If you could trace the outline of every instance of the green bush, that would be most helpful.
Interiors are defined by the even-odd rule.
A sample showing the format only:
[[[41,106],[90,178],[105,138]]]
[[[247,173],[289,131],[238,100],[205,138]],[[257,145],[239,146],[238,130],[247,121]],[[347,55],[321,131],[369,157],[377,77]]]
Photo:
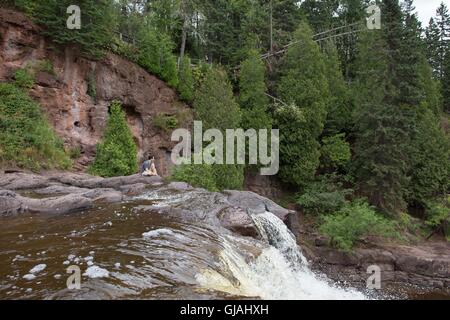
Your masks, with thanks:
[[[321,162],[323,167],[330,168],[338,168],[343,167],[350,161],[351,157],[351,152],[349,143],[345,139],[345,134],[338,134],[333,136],[324,138],[322,141],[321,153],[322,155]]]
[[[333,245],[342,250],[347,251],[351,250],[355,243],[357,241],[370,235],[388,237],[396,236],[394,224],[385,218],[376,213],[373,208],[369,206],[366,202],[361,201],[357,201],[345,206],[335,214],[326,216],[323,219],[323,223],[320,227],[320,232],[329,237],[332,245]]]
[[[320,214],[327,214],[335,212],[339,210],[347,203],[346,196],[352,193],[352,190],[343,190],[340,184],[336,184],[325,177],[320,180],[312,183],[308,185],[305,191],[297,200],[297,204],[301,206],[305,213]]]
[[[243,171],[244,170],[243,166],[229,165],[186,164],[175,167],[175,168],[171,176],[171,180],[176,181],[183,181],[188,183],[195,187],[200,187],[210,191],[235,190],[239,190],[243,188],[243,182],[244,178]]]
[[[120,103],[115,101],[110,108],[110,115],[102,142],[97,145],[97,151],[95,160],[89,170],[91,174],[107,177],[131,175],[137,172],[137,149],[131,132],[127,124],[125,114]]]
[[[38,104],[29,97],[25,91],[12,84],[0,83],[0,162],[3,167],[11,165],[33,170],[48,169],[53,168],[66,169],[70,167],[71,161],[64,151],[62,142],[55,134],[42,113]]]
[[[37,65],[37,70],[43,72],[49,73],[50,74],[55,75],[55,73],[53,65],[51,61],[46,59],[39,61]]]
[[[175,116],[159,114],[153,119],[153,125],[158,128],[164,131],[168,131],[176,129],[178,127],[179,123],[178,119]]]
[[[181,181],[186,182],[195,187],[203,188],[212,191],[218,191],[215,180],[213,169],[211,165],[203,164],[199,165],[191,164],[185,164],[175,167],[175,168],[171,176],[171,180],[176,181]]]
[[[66,152],[70,158],[75,160],[76,159],[80,158],[81,154],[81,149],[78,145],[77,147],[73,147],[68,149]]]
[[[441,200],[439,201],[435,201],[427,203],[426,214],[427,217],[425,223],[435,231],[441,230],[444,235],[448,238],[450,238],[450,201]]]
[[[31,89],[33,86],[35,81],[35,77],[34,75],[29,69],[25,68],[26,69],[18,69],[15,73],[15,77],[14,75],[15,80],[15,84],[19,87],[25,89]]]
[[[235,165],[217,164],[213,166],[213,172],[215,180],[216,185],[219,190],[242,190],[244,183],[244,166],[240,165]]]

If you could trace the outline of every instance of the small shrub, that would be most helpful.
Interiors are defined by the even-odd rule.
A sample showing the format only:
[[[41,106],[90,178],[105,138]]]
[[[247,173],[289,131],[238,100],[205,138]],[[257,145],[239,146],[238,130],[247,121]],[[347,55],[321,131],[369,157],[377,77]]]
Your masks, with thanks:
[[[119,102],[115,101],[110,108],[110,115],[102,142],[97,145],[97,151],[95,161],[89,169],[91,174],[107,177],[131,175],[137,172],[137,148],[134,142],[132,134],[127,124],[124,112]]]
[[[321,160],[322,166],[328,168],[338,168],[343,167],[350,161],[351,157],[351,152],[349,143],[345,139],[345,134],[339,134],[334,136],[325,138],[322,140],[323,144],[321,150],[322,157]]]
[[[50,74],[55,75],[55,73],[53,65],[51,61],[46,59],[38,62],[37,66],[37,70],[43,72],[49,73]]]
[[[20,88],[26,89],[30,89],[33,87],[35,80],[34,74],[28,69],[18,69],[15,73],[15,84]]]
[[[198,165],[194,164],[183,164],[175,168],[171,176],[171,180],[176,181],[181,181],[186,182],[195,187],[198,187],[206,189],[210,191],[218,191],[215,180],[213,169],[211,165],[203,164]]]
[[[75,160],[76,159],[80,158],[81,154],[81,148],[78,146],[71,148],[66,152],[69,156],[70,158]]]
[[[450,209],[449,202],[442,200],[437,200],[427,204],[426,213],[427,217],[425,223],[435,231],[442,231],[442,232],[446,238],[450,238]]]
[[[370,235],[388,237],[392,237],[396,235],[395,231],[394,224],[378,214],[365,202],[361,201],[357,201],[345,206],[335,214],[326,216],[323,219],[323,223],[320,227],[320,232],[329,237],[332,245],[333,245],[342,250],[347,251],[352,249],[356,241],[360,240],[365,237]]]
[[[178,127],[179,123],[178,119],[174,116],[163,115],[159,114],[153,119],[153,122],[154,126],[164,131],[168,131],[176,129]]]
[[[341,209],[347,202],[346,197],[353,192],[350,189],[342,189],[341,184],[333,182],[330,178],[322,177],[322,179],[310,184],[306,189],[304,194],[297,198],[297,204],[301,206],[305,213],[318,214],[327,214],[335,212]]]
[[[219,190],[242,190],[244,183],[244,166],[240,165],[215,164],[213,167],[213,172],[216,185]]]

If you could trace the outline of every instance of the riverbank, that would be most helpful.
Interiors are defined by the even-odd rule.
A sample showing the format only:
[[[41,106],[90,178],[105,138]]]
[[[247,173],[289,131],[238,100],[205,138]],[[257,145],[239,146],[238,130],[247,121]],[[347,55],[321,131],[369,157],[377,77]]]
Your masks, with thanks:
[[[324,273],[334,281],[346,283],[359,288],[365,288],[371,273],[368,273],[368,267],[374,265],[380,268],[382,289],[387,290],[403,287],[406,291],[410,288],[419,288],[426,293],[432,292],[450,298],[450,242],[440,239],[425,240],[418,237],[414,242],[399,241],[395,242],[380,238],[368,238],[361,242],[350,252],[343,251],[330,247],[326,238],[318,233],[311,218],[298,212],[297,217],[291,222],[291,227],[305,255],[311,263],[314,269]]]

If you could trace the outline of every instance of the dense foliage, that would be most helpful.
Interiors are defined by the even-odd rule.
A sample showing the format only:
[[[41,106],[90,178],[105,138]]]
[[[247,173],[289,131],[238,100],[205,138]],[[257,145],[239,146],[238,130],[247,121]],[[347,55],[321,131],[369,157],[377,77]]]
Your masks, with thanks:
[[[126,121],[125,113],[122,109],[120,102],[114,102],[110,107],[110,114],[102,142],[97,145],[97,151],[95,160],[89,170],[92,174],[98,175],[104,177],[108,177],[130,175],[137,172],[137,149],[131,132]]]
[[[55,168],[68,169],[71,164],[69,157],[65,154],[62,142],[58,139],[45,118],[38,104],[30,98],[26,92],[17,85],[0,83],[0,164],[2,167],[13,166],[35,170]],[[23,75],[28,73],[25,72],[15,73],[19,83],[23,88],[23,78],[17,75],[18,74]]]
[[[391,237],[395,236],[395,228],[392,222],[391,222],[377,214],[374,209],[369,206],[366,202],[361,201],[357,201],[353,203],[345,206],[335,214],[324,216],[324,222],[320,228],[321,232],[329,236],[332,244],[343,250],[347,251],[351,249],[356,241],[370,235],[375,236]]]

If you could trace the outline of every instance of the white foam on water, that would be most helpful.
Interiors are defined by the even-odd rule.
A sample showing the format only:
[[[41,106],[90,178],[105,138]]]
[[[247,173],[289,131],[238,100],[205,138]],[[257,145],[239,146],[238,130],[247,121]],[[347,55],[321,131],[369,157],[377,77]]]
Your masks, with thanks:
[[[107,270],[94,265],[95,266],[92,266],[88,267],[83,275],[93,279],[96,278],[102,278],[109,277],[109,271]]]
[[[34,274],[27,274],[23,276],[23,279],[30,281],[34,280],[36,277]]]
[[[175,234],[174,233],[172,230],[164,228],[160,229],[158,229],[143,233],[142,236],[145,238],[150,238],[157,237],[163,235],[167,235],[171,236]]]
[[[262,237],[270,246],[262,250],[261,254],[253,261],[248,262],[234,245],[233,237],[223,238],[223,249],[219,256],[222,266],[220,271],[209,269],[196,275],[197,282],[203,287],[235,295],[250,297],[258,297],[264,299],[285,300],[320,300],[324,299],[335,300],[360,300],[367,299],[363,294],[353,289],[340,288],[323,276],[317,275],[310,270],[306,259],[301,252],[292,234],[283,222],[269,211],[252,217]]]
[[[39,264],[32,268],[29,272],[31,274],[35,274],[41,272],[46,269],[47,265],[45,264]]]

